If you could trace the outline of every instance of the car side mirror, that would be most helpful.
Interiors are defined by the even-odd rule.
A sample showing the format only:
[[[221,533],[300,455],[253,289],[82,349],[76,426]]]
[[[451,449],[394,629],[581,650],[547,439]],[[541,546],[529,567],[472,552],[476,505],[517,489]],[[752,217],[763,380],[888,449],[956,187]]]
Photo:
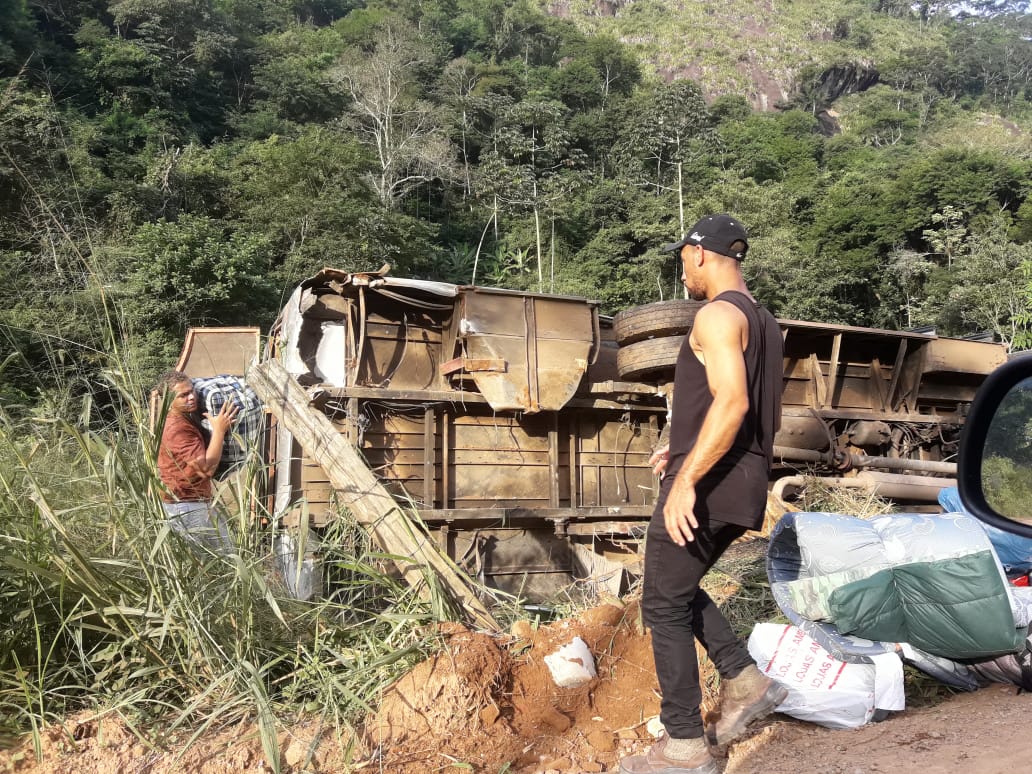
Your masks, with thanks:
[[[1016,535],[1032,538],[1032,352],[1014,357],[991,373],[977,392],[962,431],[958,463],[958,487],[961,500],[966,510],[983,522]]]

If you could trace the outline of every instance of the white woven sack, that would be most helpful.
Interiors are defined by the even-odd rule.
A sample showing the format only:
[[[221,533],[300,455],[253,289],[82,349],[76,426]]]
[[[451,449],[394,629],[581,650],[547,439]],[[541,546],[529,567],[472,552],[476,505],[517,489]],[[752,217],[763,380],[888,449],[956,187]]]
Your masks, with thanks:
[[[870,721],[876,709],[901,710],[904,705],[902,661],[892,653],[875,657],[875,663],[849,663],[837,660],[799,628],[786,624],[759,623],[755,626],[748,642],[748,648],[759,669],[788,689],[788,697],[776,710],[793,717],[837,729],[860,727]]]

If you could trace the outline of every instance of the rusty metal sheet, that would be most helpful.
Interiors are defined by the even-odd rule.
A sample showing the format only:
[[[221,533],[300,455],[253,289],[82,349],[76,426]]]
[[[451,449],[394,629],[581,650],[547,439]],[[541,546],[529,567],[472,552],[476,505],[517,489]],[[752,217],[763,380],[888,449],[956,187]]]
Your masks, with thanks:
[[[499,417],[495,423],[489,418],[464,416],[460,415],[454,418],[452,429],[453,437],[452,449],[479,449],[493,451],[508,449],[517,449],[523,451],[548,451],[547,429],[532,423],[518,422],[509,417]]]
[[[549,497],[550,487],[549,470],[547,466],[519,465],[489,466],[479,465],[457,465],[455,471],[450,497],[457,501],[472,499],[487,501],[502,501],[511,502],[515,505],[525,501],[540,500],[547,505]]]
[[[490,586],[526,598],[548,599],[573,581],[570,544],[547,527],[532,530],[495,528],[471,531],[453,530],[446,533],[447,550],[453,557],[468,557],[466,570]]]
[[[561,409],[576,392],[596,348],[597,306],[592,302],[568,299],[545,298],[531,295],[511,295],[471,288],[461,288],[459,299],[460,321],[459,336],[463,344],[465,358],[472,361],[505,362],[505,370],[478,370],[471,373],[476,386],[494,410],[521,410],[528,413]]]
[[[260,330],[256,327],[222,327],[218,328],[192,328],[188,329],[180,356],[175,369],[181,371],[194,378],[201,378],[222,375],[244,376],[250,364],[257,358],[260,340]]]
[[[402,322],[367,322],[362,355],[355,382],[360,385],[383,388],[390,387],[426,390],[437,382],[436,363],[439,359],[441,340],[440,330],[427,325],[422,325],[406,320]]]
[[[439,370],[441,374],[445,375],[461,371],[469,372],[471,373],[481,371],[492,371],[501,373],[507,371],[507,362],[503,360],[476,360],[468,358],[455,358],[441,365]]]
[[[926,359],[924,365],[924,373],[968,373],[986,376],[1007,360],[1007,350],[1003,344],[952,339],[937,339],[928,343]]]

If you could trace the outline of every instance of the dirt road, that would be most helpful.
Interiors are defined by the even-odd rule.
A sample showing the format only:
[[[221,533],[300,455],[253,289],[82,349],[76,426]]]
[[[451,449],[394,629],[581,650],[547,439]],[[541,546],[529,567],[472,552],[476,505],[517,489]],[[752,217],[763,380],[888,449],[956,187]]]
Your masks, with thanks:
[[[1032,771],[1032,693],[1017,694],[1015,687],[995,685],[973,693],[958,694],[935,706],[897,713],[882,723],[871,724],[855,730],[835,731],[792,720],[778,719],[755,736],[734,748],[724,770],[726,774],[870,774],[881,772],[919,772],[923,774],[1004,774]]]

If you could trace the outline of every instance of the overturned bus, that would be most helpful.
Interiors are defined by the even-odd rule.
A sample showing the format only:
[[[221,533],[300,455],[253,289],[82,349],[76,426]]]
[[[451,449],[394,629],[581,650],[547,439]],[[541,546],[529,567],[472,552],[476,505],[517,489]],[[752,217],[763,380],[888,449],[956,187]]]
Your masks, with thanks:
[[[577,298],[391,277],[385,270],[354,274],[326,268],[296,288],[247,378],[273,416],[265,442],[272,510],[284,528],[324,526],[345,508],[359,511],[376,501],[364,520],[391,552],[405,551],[414,529],[420,546],[445,558],[441,566],[526,598],[544,598],[577,579],[620,594],[635,563],[658,485],[647,461],[665,429],[676,352],[698,305],[682,299],[639,307],[611,318],[600,314],[597,302]],[[951,484],[959,432],[978,385],[1007,356],[1004,346],[990,342],[941,338],[932,333],[888,331],[779,319],[785,343],[785,381],[782,427],[777,437],[771,484],[780,495],[803,484],[802,473],[845,486],[861,486],[908,504],[933,503],[940,488]],[[190,331],[179,366],[192,376],[243,373],[256,349],[255,329],[197,329]],[[390,526],[381,515],[395,507],[419,518]]]

